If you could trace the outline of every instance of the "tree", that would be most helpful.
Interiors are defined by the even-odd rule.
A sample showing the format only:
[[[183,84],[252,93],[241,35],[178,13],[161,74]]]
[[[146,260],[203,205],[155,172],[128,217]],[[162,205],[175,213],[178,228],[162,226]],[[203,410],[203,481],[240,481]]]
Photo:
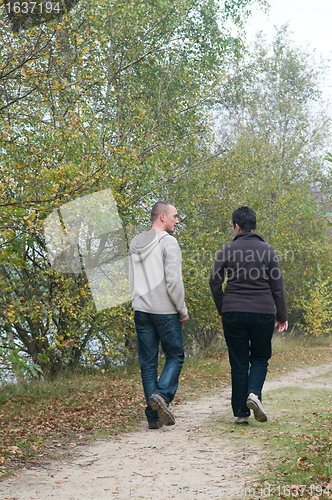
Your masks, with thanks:
[[[285,26],[277,32],[271,47],[262,36],[258,36],[256,44],[230,66],[228,74],[221,79],[217,104],[212,102],[210,109],[217,128],[216,140],[223,151],[203,169],[177,182],[177,194],[179,206],[184,208],[184,218],[181,239],[184,249],[186,286],[189,291],[189,306],[204,338],[209,329],[215,324],[215,338],[218,334],[217,317],[208,290],[208,278],[216,252],[232,237],[231,212],[240,205],[250,205],[257,211],[258,231],[277,250],[283,271],[288,307],[292,324],[301,322],[305,328],[305,307],[315,291],[324,283],[323,298],[330,292],[326,281],[331,275],[330,238],[325,224],[317,224],[315,216],[305,217],[303,203],[309,202],[317,209],[327,203],[331,195],[329,176],[324,159],[325,144],[331,133],[331,123],[323,107],[320,90],[321,69],[309,54],[294,45]],[[330,317],[330,312],[322,311],[322,321]],[[320,270],[317,274],[317,262]]]
[[[5,15],[7,16],[10,21],[12,30],[14,33],[20,30],[29,28],[50,22],[56,19],[61,20],[62,16],[67,13],[76,5],[78,0],[63,0],[51,2],[46,0],[41,0],[34,2],[27,2],[15,0],[7,0],[4,4]]]
[[[0,34],[4,51],[0,97],[2,139],[0,151],[1,179],[4,192],[2,202],[0,286],[4,299],[1,305],[1,334],[10,349],[8,336],[12,336],[16,345],[43,368],[44,374],[58,372],[62,367],[76,365],[97,341],[105,358],[120,356],[132,342],[133,326],[129,304],[104,312],[95,310],[85,275],[65,275],[53,271],[46,253],[43,223],[47,215],[67,202],[103,189],[111,188],[124,226],[140,224],[146,218],[146,209],[159,193],[158,186],[177,176],[184,176],[191,165],[203,165],[209,152],[204,142],[206,124],[203,106],[213,88],[225,52],[236,47],[236,42],[222,25],[218,26],[218,17],[238,19],[251,2],[228,1],[221,13],[213,0],[148,1],[144,3],[133,1],[101,2],[82,2],[57,24],[53,22],[14,34],[9,24],[0,25]]]

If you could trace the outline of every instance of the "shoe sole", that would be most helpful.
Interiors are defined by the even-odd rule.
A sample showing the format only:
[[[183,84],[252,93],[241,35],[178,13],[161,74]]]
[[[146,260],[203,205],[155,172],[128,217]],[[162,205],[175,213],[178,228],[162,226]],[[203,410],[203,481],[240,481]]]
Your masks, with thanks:
[[[163,425],[161,422],[152,422],[148,423],[148,429],[159,429],[164,426]]]
[[[170,426],[175,424],[175,419],[174,417],[165,404],[158,398],[153,396],[149,399],[148,403],[152,409],[158,412],[158,417],[161,423],[162,423],[166,426]]]
[[[247,421],[244,421],[240,422],[233,422],[237,425],[249,425],[249,422]]]
[[[246,403],[246,405],[249,409],[253,410],[254,416],[255,419],[260,422],[265,422],[268,420],[267,417],[266,413],[260,408],[254,400],[250,399],[248,399]]]

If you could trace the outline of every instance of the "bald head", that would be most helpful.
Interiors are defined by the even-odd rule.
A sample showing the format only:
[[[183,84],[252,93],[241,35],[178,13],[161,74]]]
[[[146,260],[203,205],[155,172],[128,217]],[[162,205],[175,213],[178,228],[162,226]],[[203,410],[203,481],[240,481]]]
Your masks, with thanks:
[[[161,213],[163,213],[168,214],[170,210],[173,206],[171,203],[167,202],[159,201],[154,204],[151,211],[151,218],[152,222],[156,221]]]
[[[175,231],[176,225],[179,223],[177,210],[171,203],[165,202],[157,202],[153,207],[151,213],[152,225],[152,229],[156,231],[166,231],[171,234]]]

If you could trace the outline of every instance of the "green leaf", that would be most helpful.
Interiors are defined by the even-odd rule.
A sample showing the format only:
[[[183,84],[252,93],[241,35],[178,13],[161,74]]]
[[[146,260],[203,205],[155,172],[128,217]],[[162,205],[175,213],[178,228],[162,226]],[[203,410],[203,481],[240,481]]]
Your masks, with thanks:
[[[312,216],[312,212],[311,207],[310,207],[307,205],[302,205],[302,207],[301,207],[304,212],[304,214],[307,218],[308,217]]]

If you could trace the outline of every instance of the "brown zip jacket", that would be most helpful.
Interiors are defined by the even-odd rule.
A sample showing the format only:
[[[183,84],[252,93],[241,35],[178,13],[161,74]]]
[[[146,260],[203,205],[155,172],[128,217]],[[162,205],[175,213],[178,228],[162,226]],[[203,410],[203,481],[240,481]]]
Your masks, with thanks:
[[[277,255],[273,247],[265,242],[259,234],[252,232],[242,232],[237,235],[232,242],[225,244],[215,260],[212,270],[209,283],[219,316],[226,312],[249,312],[265,314],[275,314],[276,306],[276,319],[284,323],[287,319],[287,313],[282,273]],[[223,293],[222,284],[227,276],[226,288]]]

